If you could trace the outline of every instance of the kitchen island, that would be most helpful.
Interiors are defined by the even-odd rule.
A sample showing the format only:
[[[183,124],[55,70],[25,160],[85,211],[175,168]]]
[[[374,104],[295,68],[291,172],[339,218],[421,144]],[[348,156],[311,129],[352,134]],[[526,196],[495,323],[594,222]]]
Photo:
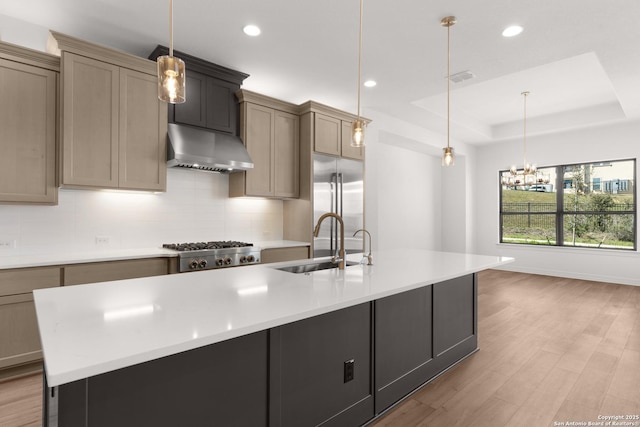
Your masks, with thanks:
[[[38,290],[34,293],[45,363],[45,425],[86,426],[119,425],[361,425],[387,409],[392,404],[477,349],[477,293],[476,272],[511,262],[510,258],[411,250],[373,253],[374,264],[295,274],[276,269],[300,261]],[[359,254],[349,258],[358,262]]]

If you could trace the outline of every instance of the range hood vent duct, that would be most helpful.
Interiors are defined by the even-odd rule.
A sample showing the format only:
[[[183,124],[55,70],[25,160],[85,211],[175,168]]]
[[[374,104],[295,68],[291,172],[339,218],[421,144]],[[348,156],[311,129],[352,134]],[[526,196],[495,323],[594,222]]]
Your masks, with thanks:
[[[168,132],[167,166],[194,169],[211,172],[224,173],[240,172],[255,167],[243,143],[237,136],[220,132],[172,123],[168,123]]]

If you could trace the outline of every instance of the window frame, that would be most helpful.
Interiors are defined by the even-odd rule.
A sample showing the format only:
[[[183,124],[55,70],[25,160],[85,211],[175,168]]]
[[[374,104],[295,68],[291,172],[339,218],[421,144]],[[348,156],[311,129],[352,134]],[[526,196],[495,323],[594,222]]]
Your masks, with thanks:
[[[519,243],[504,241],[504,215],[518,215],[518,213],[503,211],[503,187],[502,178],[504,173],[509,173],[509,169],[498,170],[499,202],[499,243],[540,247],[549,246],[576,249],[593,249],[608,250],[637,251],[638,234],[637,193],[637,158],[624,158],[622,159],[562,164],[541,167],[537,169],[555,169],[556,178],[554,183],[555,187],[556,203],[555,211],[526,212],[530,215],[555,215],[555,243],[545,245],[525,242]],[[612,211],[578,211],[578,215],[633,215],[633,247],[608,247],[581,245],[566,245],[564,235],[564,222],[566,216],[575,215],[575,211],[565,211],[564,207],[565,183],[564,172],[565,168],[588,165],[595,165],[609,163],[633,161],[633,172],[631,177],[633,184],[633,210],[620,212]],[[599,191],[603,190],[607,181],[598,180]]]

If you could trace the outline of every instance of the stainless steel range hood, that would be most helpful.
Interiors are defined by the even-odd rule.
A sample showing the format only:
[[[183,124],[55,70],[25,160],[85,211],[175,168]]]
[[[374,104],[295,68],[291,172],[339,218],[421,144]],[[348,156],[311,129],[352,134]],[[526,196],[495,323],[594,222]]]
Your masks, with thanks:
[[[173,123],[168,123],[168,130],[167,166],[188,168],[221,173],[229,173],[243,171],[255,167],[243,143],[237,136]]]

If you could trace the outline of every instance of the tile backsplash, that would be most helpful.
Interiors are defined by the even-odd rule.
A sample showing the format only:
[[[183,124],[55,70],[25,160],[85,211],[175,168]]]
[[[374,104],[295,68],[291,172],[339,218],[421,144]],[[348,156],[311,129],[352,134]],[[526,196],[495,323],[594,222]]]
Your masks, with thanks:
[[[283,201],[251,198],[228,198],[228,176],[189,170],[168,169],[166,193],[153,194],[146,193],[60,189],[58,206],[0,205],[0,256],[106,249],[125,249],[159,247],[162,243],[213,240],[239,240],[251,242],[283,239]]]

